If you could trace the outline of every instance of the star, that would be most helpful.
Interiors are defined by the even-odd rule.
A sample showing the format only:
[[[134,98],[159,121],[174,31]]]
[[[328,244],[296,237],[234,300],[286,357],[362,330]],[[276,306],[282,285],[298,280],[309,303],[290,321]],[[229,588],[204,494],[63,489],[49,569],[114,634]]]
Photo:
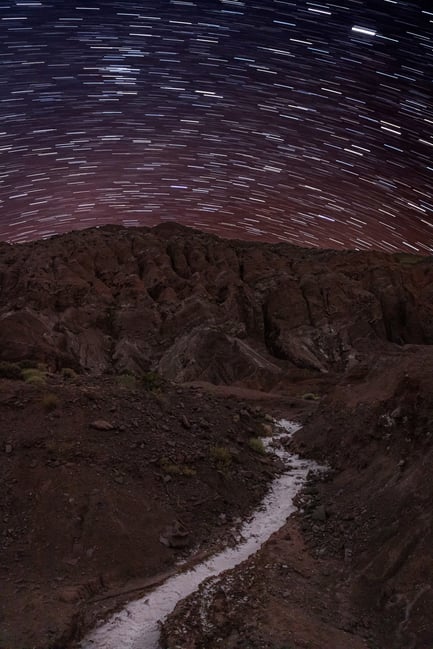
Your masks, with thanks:
[[[16,243],[113,222],[131,227],[172,220],[223,236],[264,241],[285,241],[309,247],[418,252],[429,255],[433,250],[433,99],[431,74],[433,59],[433,11],[424,10],[421,2],[402,3],[395,0],[242,1],[238,0],[94,1],[89,4],[49,0],[0,0],[0,239]]]

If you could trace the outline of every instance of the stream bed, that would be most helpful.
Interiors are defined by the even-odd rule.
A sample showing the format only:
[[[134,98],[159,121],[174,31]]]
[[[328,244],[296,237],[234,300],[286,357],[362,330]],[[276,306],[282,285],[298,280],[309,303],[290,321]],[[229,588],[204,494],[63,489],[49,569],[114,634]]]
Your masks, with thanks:
[[[219,553],[188,570],[171,577],[161,585],[138,600],[131,602],[121,611],[115,614],[107,621],[95,628],[81,643],[81,649],[159,649],[159,623],[170,614],[181,600],[190,595],[207,579],[218,575],[238,565],[257,552],[270,536],[284,525],[287,518],[297,509],[292,501],[304,483],[309,471],[321,470],[318,465],[288,452],[280,442],[301,428],[300,424],[283,419],[275,422],[275,435],[263,440],[268,451],[276,454],[287,467],[286,471],[274,479],[260,506],[243,525],[238,534],[241,540],[237,546],[224,549]]]

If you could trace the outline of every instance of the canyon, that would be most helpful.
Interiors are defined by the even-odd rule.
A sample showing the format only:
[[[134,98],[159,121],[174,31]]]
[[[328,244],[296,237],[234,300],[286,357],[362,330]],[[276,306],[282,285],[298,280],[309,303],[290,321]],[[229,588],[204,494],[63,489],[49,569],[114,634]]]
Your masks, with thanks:
[[[231,543],[243,521],[251,515],[283,468],[277,458],[262,453],[260,444],[275,419],[287,418],[303,425],[290,442],[290,451],[329,468],[320,478],[312,476],[295,499],[298,509],[255,555],[225,574],[208,598],[204,617],[199,590],[180,603],[161,628],[163,649],[266,648],[432,649],[433,570],[432,482],[433,268],[432,259],[408,254],[304,249],[289,245],[226,240],[169,222],[150,229],[107,226],[20,245],[0,244],[0,480],[3,495],[0,516],[2,594],[0,598],[0,645],[13,649],[73,647],[96,624],[177,572],[179,560],[193,563]]]

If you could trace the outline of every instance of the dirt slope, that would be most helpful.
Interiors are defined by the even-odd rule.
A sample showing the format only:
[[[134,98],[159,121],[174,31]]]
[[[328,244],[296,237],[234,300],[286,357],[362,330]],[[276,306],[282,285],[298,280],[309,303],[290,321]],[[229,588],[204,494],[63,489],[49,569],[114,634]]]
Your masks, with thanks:
[[[248,442],[264,424],[256,403],[273,415],[305,418],[305,427],[295,441],[298,452],[330,465],[329,479],[310,485],[299,502],[300,512],[248,565],[227,575],[223,590],[210,595],[210,628],[201,627],[197,597],[180,606],[164,628],[168,649],[228,647],[292,649],[433,649],[433,630],[432,429],[433,413],[433,260],[412,255],[304,250],[292,246],[226,241],[170,223],[153,229],[109,227],[74,233],[18,246],[0,245],[0,545],[0,646],[9,649],[62,649],[98,618],[137,595],[161,574],[172,570],[177,556],[194,548],[206,551],[225,542],[230,525],[255,507],[278,466],[253,451]],[[48,369],[20,375],[39,361]],[[178,638],[181,629],[186,628],[189,646]]]
[[[324,649],[331,646],[335,649],[431,649],[433,645],[433,521],[433,480],[430,468],[433,461],[433,354],[428,348],[410,347],[401,352],[378,358],[365,377],[343,377],[310,415],[303,430],[298,433],[294,446],[303,454],[328,464],[331,470],[325,478],[309,484],[299,499],[300,512],[247,565],[229,573],[218,586],[206,585],[199,594],[180,605],[164,627],[165,648],[205,649],[248,647],[252,649]]]
[[[248,440],[262,429],[261,409],[231,399],[208,395],[199,389],[175,389],[166,384],[154,393],[137,384],[136,388],[124,387],[115,379],[63,378],[53,375],[46,378],[46,385],[34,387],[20,381],[0,380],[0,487],[2,495],[0,506],[0,579],[2,586],[0,600],[0,647],[46,649],[64,644],[116,603],[113,593],[134,590],[136,597],[146,580],[170,569],[181,555],[222,543],[234,521],[238,521],[259,502],[276,468],[271,460],[253,452]],[[100,606],[91,604],[101,597],[105,598]]]

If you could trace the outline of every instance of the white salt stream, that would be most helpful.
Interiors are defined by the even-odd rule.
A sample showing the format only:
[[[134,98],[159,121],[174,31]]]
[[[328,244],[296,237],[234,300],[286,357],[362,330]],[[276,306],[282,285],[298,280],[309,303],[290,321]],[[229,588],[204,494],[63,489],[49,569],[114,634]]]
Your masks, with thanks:
[[[273,437],[263,440],[267,450],[276,454],[287,467],[287,471],[275,479],[260,506],[248,521],[244,523],[240,531],[241,542],[233,548],[227,548],[189,570],[168,578],[163,584],[140,599],[130,603],[120,612],[114,615],[106,622],[96,627],[80,644],[83,649],[159,649],[159,623],[171,613],[180,601],[194,592],[208,577],[214,577],[236,566],[258,551],[268,538],[285,524],[286,520],[296,509],[293,500],[305,481],[308,472],[320,470],[319,466],[313,462],[302,460],[297,456],[286,451],[278,442],[278,438],[285,439],[302,427],[296,423],[283,419],[276,422],[277,432]]]

